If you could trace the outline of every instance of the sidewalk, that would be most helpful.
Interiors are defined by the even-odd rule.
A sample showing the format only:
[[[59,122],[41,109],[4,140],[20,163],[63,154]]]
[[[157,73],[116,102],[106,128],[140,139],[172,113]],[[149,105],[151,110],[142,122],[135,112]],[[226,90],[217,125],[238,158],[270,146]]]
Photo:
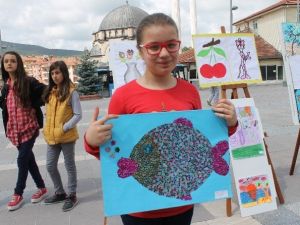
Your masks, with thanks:
[[[294,176],[288,176],[298,130],[298,126],[293,126],[290,109],[287,88],[281,85],[252,86],[249,88],[251,96],[254,98],[260,113],[263,126],[269,137],[266,140],[269,147],[269,151],[285,201],[284,205],[278,205],[278,210],[249,217],[241,218],[235,192],[232,202],[233,216],[228,218],[226,215],[225,200],[202,204],[195,206],[193,221],[193,225],[296,225],[300,225],[300,161],[297,162]],[[34,205],[30,203],[30,197],[36,190],[33,182],[30,176],[28,177],[27,186],[24,193],[25,202],[22,208],[13,212],[7,212],[6,205],[10,198],[16,181],[16,150],[6,139],[3,132],[0,133],[0,225],[97,225],[103,225],[103,206],[100,176],[99,162],[92,157],[86,154],[83,148],[82,137],[76,144],[76,162],[78,174],[78,195],[79,203],[71,212],[61,212],[62,203],[54,205],[44,205],[40,203]],[[87,127],[95,105],[100,105],[102,111],[106,110],[109,99],[102,99],[100,100],[86,101],[82,102],[84,112],[83,118],[78,127],[81,138]],[[53,187],[45,167],[46,146],[41,136],[37,140],[34,149],[37,161],[40,166],[42,175],[51,194],[53,193]],[[112,217],[108,219],[108,225],[121,225],[120,217]],[[61,160],[59,165],[63,181],[66,183],[66,172]],[[208,90],[201,91],[203,106],[206,109],[205,101],[208,95]],[[0,131],[4,131],[1,123]]]

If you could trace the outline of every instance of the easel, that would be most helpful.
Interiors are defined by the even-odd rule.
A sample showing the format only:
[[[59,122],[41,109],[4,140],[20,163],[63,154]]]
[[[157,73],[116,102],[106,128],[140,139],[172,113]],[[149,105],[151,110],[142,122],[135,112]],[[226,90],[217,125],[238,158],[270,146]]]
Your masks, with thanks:
[[[238,99],[238,88],[242,88],[244,92],[244,94],[246,98],[250,98],[250,95],[247,84],[243,83],[239,84],[227,85],[222,85],[221,88],[221,97],[226,99],[226,90],[231,89],[232,91],[231,95],[231,99]],[[271,167],[272,172],[276,191],[279,201],[280,204],[284,204],[284,200],[279,183],[278,182],[277,178],[271,159],[268,151],[268,147],[265,141],[265,139],[263,139],[267,156],[268,162]],[[231,198],[227,198],[226,201],[226,209],[227,215],[228,217],[232,216]],[[300,140],[300,131],[299,133],[297,142],[298,144],[298,148],[299,150]],[[264,133],[264,136],[267,137],[267,133]]]
[[[294,151],[292,162],[289,175],[293,175],[294,173],[295,166],[297,159],[298,154],[300,145],[300,128],[299,130],[298,135]]]

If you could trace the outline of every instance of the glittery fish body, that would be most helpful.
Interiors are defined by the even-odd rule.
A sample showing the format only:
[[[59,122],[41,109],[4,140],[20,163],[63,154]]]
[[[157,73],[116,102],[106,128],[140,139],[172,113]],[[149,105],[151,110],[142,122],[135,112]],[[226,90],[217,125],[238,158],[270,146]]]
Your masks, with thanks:
[[[158,194],[169,197],[173,197],[184,200],[192,200],[191,192],[197,190],[210,175],[214,171],[221,175],[226,175],[229,170],[229,166],[222,157],[228,150],[228,141],[221,141],[214,146],[211,146],[210,142],[201,132],[194,128],[191,122],[184,118],[179,118],[172,123],[159,126],[155,128],[143,136],[139,142],[135,146],[129,158],[121,158],[118,162],[119,169],[118,172],[119,177],[124,178],[132,175],[141,185]]]

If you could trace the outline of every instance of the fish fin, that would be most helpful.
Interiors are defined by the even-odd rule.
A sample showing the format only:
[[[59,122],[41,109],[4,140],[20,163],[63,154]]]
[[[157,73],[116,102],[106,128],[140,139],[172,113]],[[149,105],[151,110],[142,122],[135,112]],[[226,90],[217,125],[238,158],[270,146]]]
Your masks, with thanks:
[[[212,149],[212,152],[213,156],[219,158],[217,157],[221,157],[228,151],[229,147],[228,141],[224,141],[226,140],[222,141],[221,141],[216,144]]]
[[[119,177],[122,178],[126,178],[133,175],[137,172],[138,168],[138,165],[134,160],[127,158],[122,157],[118,162],[117,164],[119,168],[117,172]]]
[[[229,167],[227,163],[223,158],[219,157],[220,158],[215,158],[213,161],[213,167],[214,171],[220,175],[224,176],[228,174],[229,170]]]
[[[193,125],[191,121],[186,118],[182,117],[179,118],[173,121],[175,122],[173,123],[180,124],[187,126],[191,128],[193,128]]]
[[[183,196],[180,198],[183,200],[192,200],[192,198],[190,194],[187,195]]]

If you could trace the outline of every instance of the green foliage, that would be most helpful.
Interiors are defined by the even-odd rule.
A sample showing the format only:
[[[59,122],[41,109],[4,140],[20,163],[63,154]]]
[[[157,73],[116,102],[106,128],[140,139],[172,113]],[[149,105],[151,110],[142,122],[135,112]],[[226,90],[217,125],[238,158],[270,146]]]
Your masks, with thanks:
[[[77,70],[78,76],[81,78],[77,81],[79,82],[77,89],[80,95],[88,95],[99,94],[101,87],[101,81],[96,71],[96,61],[92,60],[88,51],[85,51],[81,58],[81,63],[77,66]]]
[[[191,47],[186,47],[186,46],[182,48],[182,52],[188,51],[189,50],[193,48]]]
[[[202,50],[199,52],[198,52],[197,56],[202,57],[203,57],[207,56],[210,52],[212,47],[208,48],[206,48]]]
[[[223,49],[217,47],[213,47],[213,49],[218,55],[223,56],[226,60],[226,55]]]

